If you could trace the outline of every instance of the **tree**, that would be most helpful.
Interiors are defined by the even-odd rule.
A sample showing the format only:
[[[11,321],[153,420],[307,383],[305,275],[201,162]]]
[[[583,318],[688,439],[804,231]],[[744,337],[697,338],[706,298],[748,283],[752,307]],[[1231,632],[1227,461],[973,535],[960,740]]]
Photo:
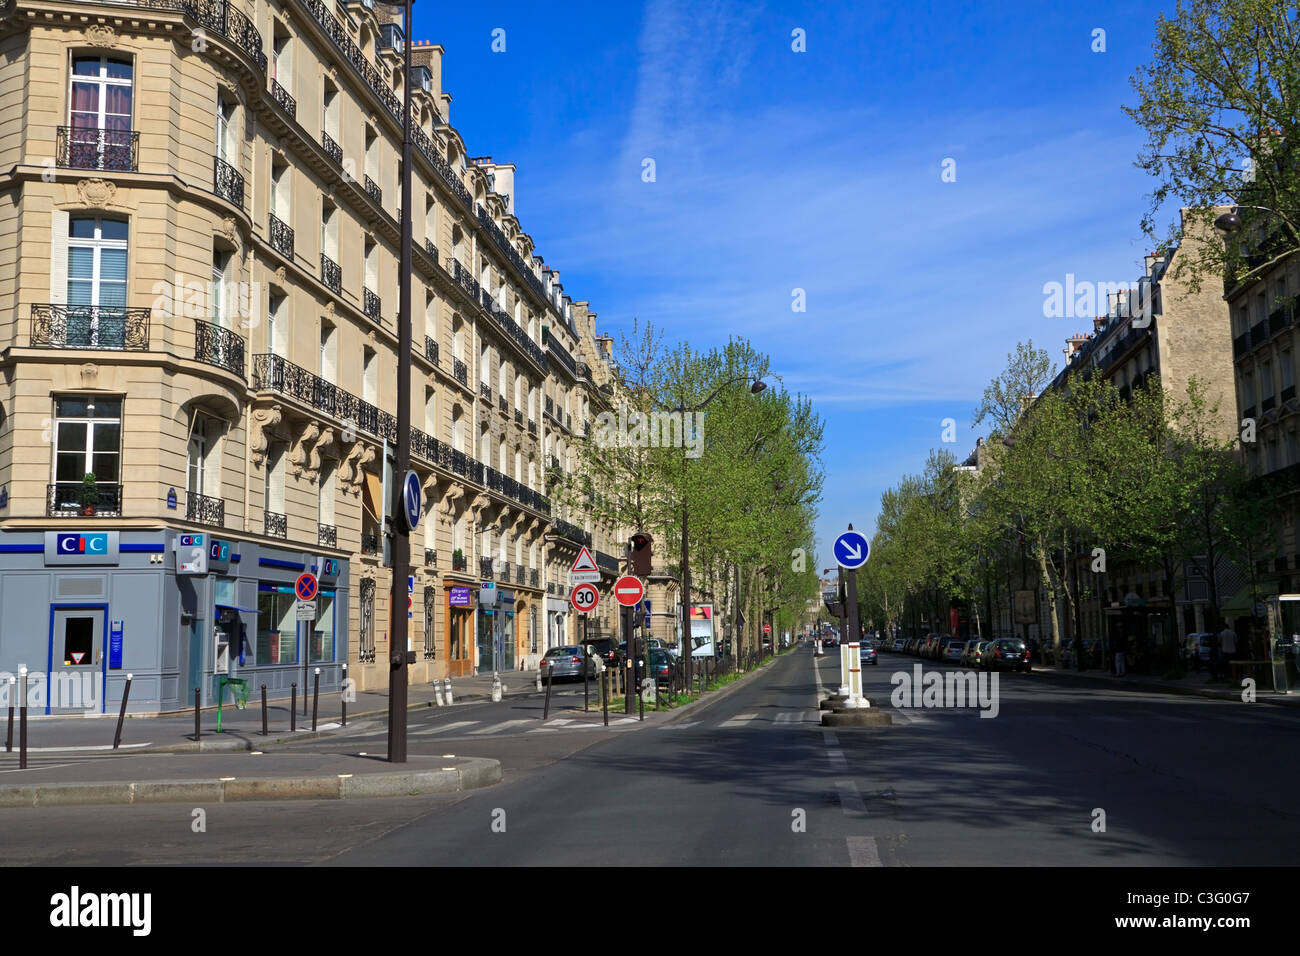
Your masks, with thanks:
[[[1300,172],[1294,158],[1300,102],[1300,12],[1295,5],[1268,0],[1179,0],[1174,18],[1158,17],[1153,60],[1130,78],[1139,103],[1124,110],[1146,133],[1147,141],[1136,164],[1158,179],[1142,222],[1143,230],[1167,249],[1178,243],[1179,224],[1174,221],[1161,241],[1158,220],[1171,200],[1187,208],[1188,218],[1208,228],[1225,204],[1242,204],[1242,222],[1255,221],[1254,239],[1273,239],[1279,248],[1293,249],[1300,245]],[[1194,291],[1201,277],[1235,272],[1249,253],[1244,243],[1204,243],[1179,261]]]

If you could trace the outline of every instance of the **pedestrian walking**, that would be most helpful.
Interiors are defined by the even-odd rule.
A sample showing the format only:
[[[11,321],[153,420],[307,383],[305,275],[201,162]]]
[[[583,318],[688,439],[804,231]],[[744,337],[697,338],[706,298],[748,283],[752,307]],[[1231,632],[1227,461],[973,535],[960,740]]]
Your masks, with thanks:
[[[1235,659],[1237,652],[1237,636],[1232,624],[1232,619],[1225,617],[1223,630],[1218,634],[1218,650],[1221,656],[1221,664],[1226,674],[1230,677],[1230,662]]]
[[[1125,676],[1126,670],[1126,655],[1125,650],[1128,638],[1126,634],[1125,637],[1117,644],[1114,657],[1115,669],[1116,676]]]

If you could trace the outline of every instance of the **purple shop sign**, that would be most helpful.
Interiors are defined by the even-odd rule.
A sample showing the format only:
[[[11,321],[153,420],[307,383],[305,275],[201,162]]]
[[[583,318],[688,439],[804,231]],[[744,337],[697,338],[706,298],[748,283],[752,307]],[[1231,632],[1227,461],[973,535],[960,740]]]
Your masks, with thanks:
[[[449,589],[448,605],[455,607],[467,607],[471,606],[470,588],[467,586],[454,586]]]

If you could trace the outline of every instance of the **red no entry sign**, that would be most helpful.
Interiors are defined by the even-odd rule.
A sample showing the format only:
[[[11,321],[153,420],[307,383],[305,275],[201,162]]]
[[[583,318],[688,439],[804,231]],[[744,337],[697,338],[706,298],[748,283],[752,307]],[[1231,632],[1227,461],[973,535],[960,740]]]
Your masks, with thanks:
[[[626,606],[633,606],[640,602],[644,594],[644,586],[638,578],[630,575],[625,575],[617,580],[614,587],[615,597],[620,604]]]
[[[583,583],[574,587],[571,592],[570,601],[574,608],[580,612],[586,613],[594,610],[598,603],[599,595],[597,588],[590,584]]]

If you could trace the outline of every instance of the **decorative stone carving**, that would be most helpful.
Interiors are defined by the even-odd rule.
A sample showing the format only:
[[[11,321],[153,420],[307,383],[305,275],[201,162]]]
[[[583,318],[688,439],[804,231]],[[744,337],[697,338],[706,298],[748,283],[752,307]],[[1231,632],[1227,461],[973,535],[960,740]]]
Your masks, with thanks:
[[[97,378],[99,369],[98,366],[92,363],[86,363],[81,366],[80,372],[83,385],[93,385]]]
[[[307,462],[302,472],[311,482],[316,480],[320,470],[322,452],[332,446],[335,440],[335,434],[332,428],[326,428],[315,442],[310,451]]]
[[[457,510],[457,502],[462,500],[465,495],[464,487],[456,483],[451,483],[444,492],[440,506],[441,512],[450,520]]]
[[[217,232],[233,245],[237,259],[242,259],[243,251],[243,245],[241,236],[234,217],[225,217],[218,228]]]
[[[250,439],[250,453],[255,467],[261,468],[265,462],[270,440],[269,432],[279,424],[282,418],[282,408],[278,403],[269,406],[255,407],[251,412],[252,424]]]
[[[321,433],[320,426],[314,422],[308,422],[290,452],[289,461],[291,472],[295,477],[302,476],[306,467],[309,449]]]
[[[340,466],[339,472],[340,478],[346,490],[354,495],[359,495],[363,478],[364,467],[376,458],[376,450],[363,442],[357,441],[352,447]]]
[[[84,179],[77,182],[76,186],[82,205],[105,208],[112,206],[117,189],[116,184],[102,179]]]
[[[112,26],[105,24],[96,24],[85,28],[85,41],[88,45],[96,47],[112,47],[116,45],[118,39],[116,30]]]
[[[285,268],[282,264],[275,272],[275,279],[278,284],[283,287],[286,283],[286,277],[287,273]]]

